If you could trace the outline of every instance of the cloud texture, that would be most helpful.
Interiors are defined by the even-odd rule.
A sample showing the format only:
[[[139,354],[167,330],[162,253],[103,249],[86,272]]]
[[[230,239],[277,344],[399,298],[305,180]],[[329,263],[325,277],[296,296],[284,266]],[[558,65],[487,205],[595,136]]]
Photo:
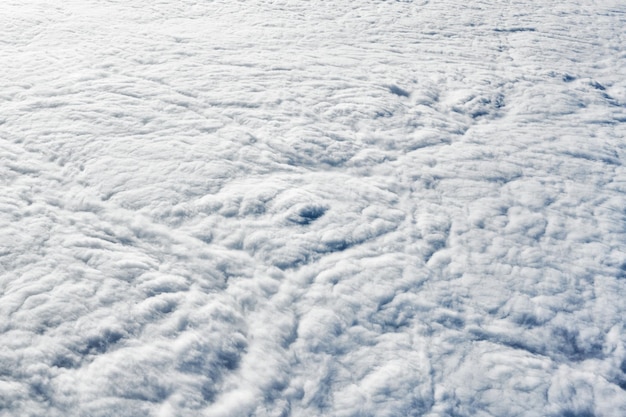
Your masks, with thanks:
[[[487,416],[626,416],[626,144],[626,7],[618,1],[573,0],[543,5],[528,1],[209,1],[15,1],[5,2],[0,19],[0,259],[0,417],[8,416]]]

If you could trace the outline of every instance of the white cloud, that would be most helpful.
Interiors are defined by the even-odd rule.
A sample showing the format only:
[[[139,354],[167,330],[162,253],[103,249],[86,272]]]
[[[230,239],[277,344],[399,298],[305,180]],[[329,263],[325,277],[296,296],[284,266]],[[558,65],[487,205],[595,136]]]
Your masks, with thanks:
[[[626,354],[624,332],[625,255],[623,146],[626,97],[622,5],[616,1],[540,5],[524,1],[502,4],[408,1],[269,2],[70,2],[59,5],[22,0],[6,3],[0,21],[2,76],[0,83],[0,341],[0,416],[24,415],[161,416],[399,416],[621,416],[626,414]]]

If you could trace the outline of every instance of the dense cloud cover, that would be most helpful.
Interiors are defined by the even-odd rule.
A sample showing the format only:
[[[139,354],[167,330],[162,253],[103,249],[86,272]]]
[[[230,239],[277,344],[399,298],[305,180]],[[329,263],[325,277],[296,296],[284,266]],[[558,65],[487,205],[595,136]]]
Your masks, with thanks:
[[[514,1],[280,1],[102,0],[58,1],[15,0],[3,2],[0,26],[0,416],[346,416],[532,416],[575,417],[626,416],[626,6],[619,0]]]

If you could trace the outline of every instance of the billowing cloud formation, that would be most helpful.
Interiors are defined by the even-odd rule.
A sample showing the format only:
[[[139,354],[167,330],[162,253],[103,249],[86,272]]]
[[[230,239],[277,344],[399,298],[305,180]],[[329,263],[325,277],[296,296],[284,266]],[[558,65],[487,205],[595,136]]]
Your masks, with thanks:
[[[22,0],[5,3],[0,21],[0,183],[0,416],[553,416],[626,416],[626,219],[624,124],[626,120],[626,8],[619,1],[574,1],[542,5],[535,2],[389,1],[300,2],[296,1],[87,1],[58,4]]]

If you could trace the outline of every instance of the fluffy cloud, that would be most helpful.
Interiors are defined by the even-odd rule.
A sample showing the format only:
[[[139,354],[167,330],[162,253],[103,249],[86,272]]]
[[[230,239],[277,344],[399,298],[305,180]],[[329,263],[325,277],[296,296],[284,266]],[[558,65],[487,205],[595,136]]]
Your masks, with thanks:
[[[616,1],[539,5],[524,1],[501,4],[414,1],[302,2],[256,0],[248,2],[70,2],[60,6],[23,0],[8,3],[0,20],[2,76],[0,87],[0,267],[0,416],[192,416],[450,416],[621,416],[626,414],[625,275],[623,126],[626,117],[623,6]]]

